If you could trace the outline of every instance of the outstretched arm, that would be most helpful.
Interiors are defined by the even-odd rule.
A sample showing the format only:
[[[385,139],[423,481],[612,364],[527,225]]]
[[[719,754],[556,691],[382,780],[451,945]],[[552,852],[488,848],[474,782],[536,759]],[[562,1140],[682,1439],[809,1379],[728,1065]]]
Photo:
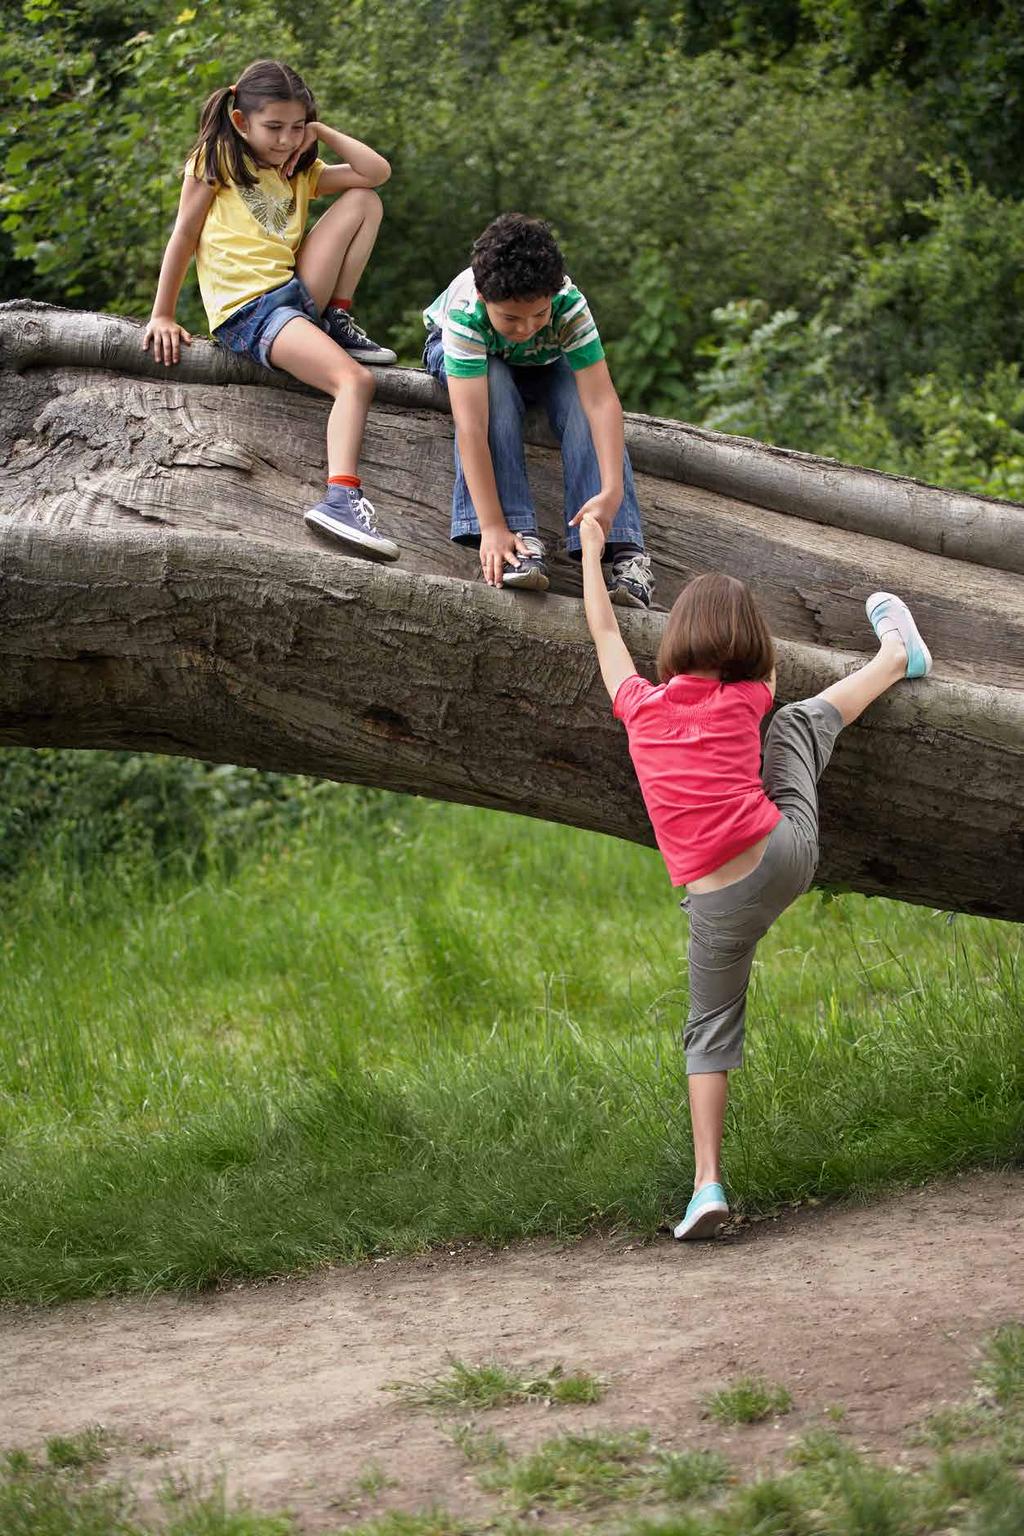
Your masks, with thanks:
[[[585,615],[596,650],[603,680],[610,698],[614,699],[623,681],[636,673],[636,667],[622,638],[601,569],[601,555],[605,540],[604,529],[595,514],[586,513],[580,523]]]

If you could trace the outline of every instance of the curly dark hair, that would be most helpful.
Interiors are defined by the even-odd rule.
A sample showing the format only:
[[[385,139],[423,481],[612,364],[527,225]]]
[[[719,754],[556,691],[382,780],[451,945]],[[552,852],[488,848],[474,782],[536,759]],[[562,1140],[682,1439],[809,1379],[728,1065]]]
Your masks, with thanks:
[[[472,250],[472,269],[477,290],[486,301],[525,300],[551,297],[561,289],[565,276],[564,259],[547,221],[517,213],[505,213],[493,220],[474,243]]]

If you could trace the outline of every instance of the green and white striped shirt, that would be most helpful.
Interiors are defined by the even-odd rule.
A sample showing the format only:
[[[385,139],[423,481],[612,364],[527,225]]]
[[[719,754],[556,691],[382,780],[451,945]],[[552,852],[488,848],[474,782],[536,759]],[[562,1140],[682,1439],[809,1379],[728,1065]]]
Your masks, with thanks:
[[[525,342],[516,343],[507,340],[491,326],[483,299],[478,294],[471,268],[466,268],[424,312],[424,325],[441,327],[446,370],[449,377],[466,378],[486,375],[488,356],[496,356],[514,366],[548,365],[564,355],[575,372],[587,367],[605,357],[599,333],[584,295],[566,277],[561,289],[553,296],[550,322]]]

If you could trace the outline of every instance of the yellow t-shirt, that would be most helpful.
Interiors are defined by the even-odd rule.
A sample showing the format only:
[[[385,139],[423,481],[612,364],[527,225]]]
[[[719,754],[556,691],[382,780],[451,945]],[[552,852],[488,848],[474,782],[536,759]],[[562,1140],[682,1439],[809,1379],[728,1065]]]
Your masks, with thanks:
[[[325,162],[318,157],[308,169],[286,180],[275,167],[258,170],[258,183],[251,188],[231,182],[219,184],[205,221],[196,252],[196,265],[202,299],[212,332],[244,305],[289,281],[294,274],[295,254],[304,235],[310,200],[314,196]],[[184,173],[192,174],[194,161],[189,162]]]

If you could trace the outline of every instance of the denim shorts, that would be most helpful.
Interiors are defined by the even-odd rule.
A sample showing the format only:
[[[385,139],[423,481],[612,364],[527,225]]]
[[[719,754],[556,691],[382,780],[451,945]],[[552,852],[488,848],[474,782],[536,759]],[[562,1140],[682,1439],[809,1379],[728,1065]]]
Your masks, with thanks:
[[[320,326],[320,311],[301,278],[294,276],[288,282],[250,301],[235,312],[212,333],[218,344],[271,370],[269,356],[271,345],[283,327],[296,317],[305,318]]]

